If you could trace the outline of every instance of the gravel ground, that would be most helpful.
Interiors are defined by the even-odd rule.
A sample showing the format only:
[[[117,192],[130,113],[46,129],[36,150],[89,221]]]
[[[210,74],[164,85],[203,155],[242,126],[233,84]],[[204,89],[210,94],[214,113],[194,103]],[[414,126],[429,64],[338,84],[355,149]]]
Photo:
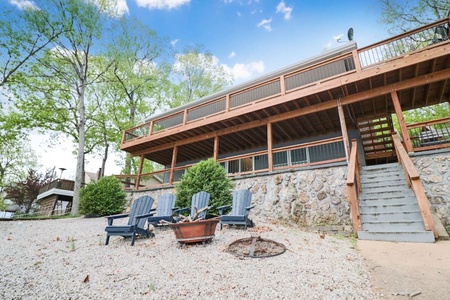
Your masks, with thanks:
[[[322,239],[318,233],[308,233],[296,228],[258,222],[256,227],[248,230],[229,228],[216,232],[216,237],[207,245],[198,244],[181,247],[170,229],[157,229],[155,239],[137,239],[134,247],[130,247],[130,240],[111,236],[110,246],[104,246],[106,220],[102,218],[87,219],[75,218],[43,221],[18,221],[0,222],[0,253],[2,264],[0,271],[0,299],[201,299],[377,299],[377,295],[372,291],[369,274],[363,260],[349,239],[326,236]],[[283,243],[288,249],[283,255],[267,258],[238,258],[226,252],[227,245],[237,239],[249,237],[257,231],[261,237]]]

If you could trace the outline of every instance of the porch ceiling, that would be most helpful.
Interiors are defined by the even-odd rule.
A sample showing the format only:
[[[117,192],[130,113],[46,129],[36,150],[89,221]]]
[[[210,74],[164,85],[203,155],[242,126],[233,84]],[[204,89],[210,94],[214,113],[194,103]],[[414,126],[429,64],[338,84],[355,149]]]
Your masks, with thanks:
[[[354,75],[346,84],[343,79],[340,86],[322,84],[318,84],[315,92],[284,103],[277,103],[278,97],[272,99],[272,106],[256,110],[250,104],[244,114],[189,129],[184,128],[162,137],[131,145],[124,150],[135,155],[143,155],[148,159],[166,165],[170,165],[174,146],[178,144],[177,163],[211,157],[214,149],[214,137],[220,134],[219,145],[219,155],[225,154],[241,150],[254,149],[267,146],[266,122],[273,119],[282,114],[288,114],[319,107],[304,115],[298,114],[291,118],[284,118],[280,121],[276,120],[272,127],[274,145],[294,140],[327,134],[341,131],[338,112],[335,107],[328,109],[320,104],[334,102],[340,97],[344,102],[348,97],[354,96],[358,99],[343,106],[348,130],[356,128],[354,124],[359,120],[382,117],[395,112],[390,93],[397,90],[397,86],[408,81],[408,88],[398,88],[398,95],[403,111],[449,101],[450,95],[449,75],[441,80],[418,80],[422,76],[429,75],[433,77],[434,73],[450,69],[450,55],[446,54],[415,62],[414,56],[402,58],[401,67],[396,66],[394,61],[376,67],[376,69],[361,71],[373,74],[367,77]],[[447,43],[438,47],[446,47],[448,50],[439,53],[449,53]],[[382,92],[376,92],[385,87]],[[252,124],[249,129],[247,124]]]

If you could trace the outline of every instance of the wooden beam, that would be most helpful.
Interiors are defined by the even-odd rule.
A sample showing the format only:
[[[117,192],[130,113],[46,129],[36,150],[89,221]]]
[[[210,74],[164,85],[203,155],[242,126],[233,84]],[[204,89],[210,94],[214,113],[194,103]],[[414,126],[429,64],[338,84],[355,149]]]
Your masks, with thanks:
[[[414,152],[411,141],[406,124],[402,111],[400,102],[397,93],[394,91],[391,92],[391,97],[393,102],[396,113],[401,130],[404,142],[407,152]]]

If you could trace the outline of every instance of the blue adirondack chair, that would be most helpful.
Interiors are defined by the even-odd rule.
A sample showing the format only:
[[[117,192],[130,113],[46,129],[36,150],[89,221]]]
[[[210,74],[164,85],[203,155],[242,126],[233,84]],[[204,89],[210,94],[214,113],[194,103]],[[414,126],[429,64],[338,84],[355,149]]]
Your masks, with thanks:
[[[210,198],[210,194],[204,191],[202,191],[197,193],[192,196],[191,205],[191,207],[183,208],[175,211],[176,214],[180,214],[182,213],[190,210],[190,215],[191,219],[195,218],[196,214],[197,216],[197,211],[201,210],[209,205]],[[208,210],[205,210],[198,214],[197,219],[203,219],[206,217],[207,211]]]
[[[171,223],[175,222],[173,217],[174,209],[175,211],[175,206],[176,196],[173,194],[167,193],[162,195],[158,198],[158,202],[156,212],[156,216],[152,216],[147,219],[148,223],[156,227],[161,226],[161,225],[160,221],[163,220]]]
[[[256,206],[251,204],[252,195],[249,190],[245,189],[241,189],[233,192],[233,201],[232,206],[222,206],[217,208],[219,212],[220,218],[220,229],[222,229],[223,224],[238,225],[244,225],[246,230],[248,226],[253,227],[254,225],[253,221],[248,218],[249,211]],[[224,212],[230,209],[231,207],[231,212],[224,216]]]
[[[147,218],[153,214],[152,209],[151,210],[154,200],[151,196],[142,196],[135,200],[133,203],[131,210],[129,214],[125,214],[109,216],[107,217],[108,225],[105,229],[107,233],[106,241],[105,245],[108,245],[109,243],[110,236],[132,237],[131,246],[133,246],[137,235],[144,235],[148,237],[150,236],[149,232],[144,228]],[[127,225],[113,225],[113,221],[120,218],[125,218],[129,217]]]

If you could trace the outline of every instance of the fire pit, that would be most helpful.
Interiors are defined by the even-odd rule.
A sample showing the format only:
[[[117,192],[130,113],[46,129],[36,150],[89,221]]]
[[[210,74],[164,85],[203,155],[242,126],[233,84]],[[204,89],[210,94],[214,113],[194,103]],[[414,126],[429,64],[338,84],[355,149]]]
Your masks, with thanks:
[[[243,257],[260,258],[270,257],[282,254],[286,251],[286,247],[282,244],[268,239],[264,239],[257,235],[253,235],[249,238],[245,238],[237,240],[231,243],[228,247],[227,252],[239,257]]]

